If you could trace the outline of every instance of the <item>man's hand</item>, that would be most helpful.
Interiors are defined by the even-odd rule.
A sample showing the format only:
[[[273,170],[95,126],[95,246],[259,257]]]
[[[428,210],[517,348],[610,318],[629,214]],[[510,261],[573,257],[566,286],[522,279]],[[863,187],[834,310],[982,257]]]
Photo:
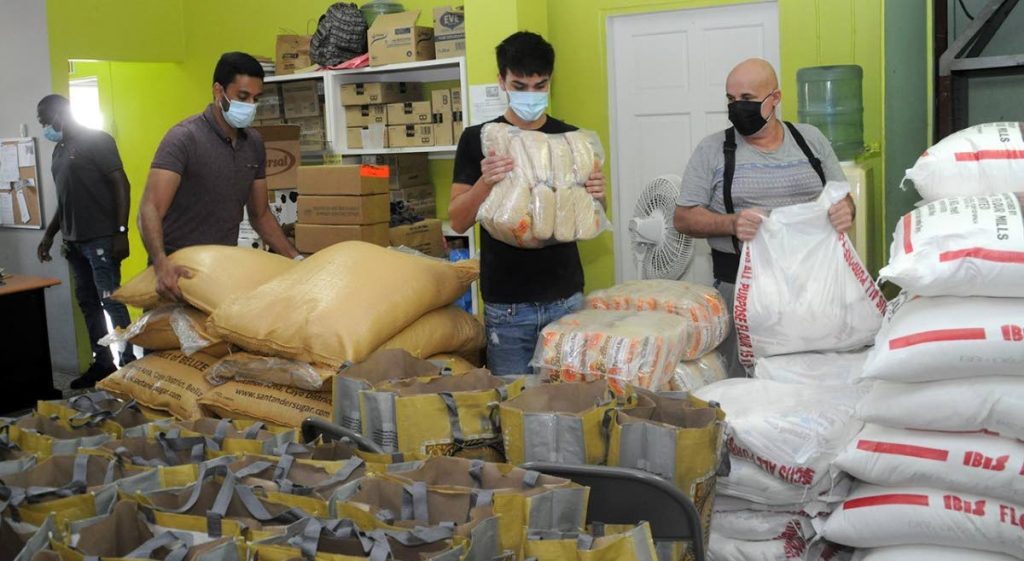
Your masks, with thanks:
[[[164,299],[170,301],[183,301],[183,296],[178,285],[178,278],[192,278],[192,273],[186,267],[171,263],[165,259],[154,265],[157,278],[156,292]]]
[[[754,239],[758,229],[764,218],[764,210],[755,208],[751,209],[742,210],[734,215],[734,234],[741,242],[748,242]]]
[[[46,235],[44,235],[37,248],[37,257],[41,263],[53,261],[50,252],[54,239]]]
[[[127,233],[115,233],[112,241],[113,249],[113,256],[116,261],[122,261],[130,256],[130,251],[129,243]]]
[[[835,230],[840,233],[845,233],[849,231],[853,225],[854,215],[854,204],[849,196],[834,205],[829,210],[829,218],[832,225]]]
[[[514,169],[514,162],[513,158],[506,156],[499,156],[492,150],[481,162],[481,167],[482,179],[488,186],[492,186],[501,181]]]
[[[584,185],[587,191],[595,200],[604,205],[605,197],[605,179],[602,172],[595,162],[595,168]]]

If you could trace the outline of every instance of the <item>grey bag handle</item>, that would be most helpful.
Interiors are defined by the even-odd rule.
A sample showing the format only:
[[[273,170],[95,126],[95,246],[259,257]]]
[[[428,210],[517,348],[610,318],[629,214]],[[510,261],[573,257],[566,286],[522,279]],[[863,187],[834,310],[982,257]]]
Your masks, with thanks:
[[[183,561],[191,548],[193,544],[192,536],[186,533],[182,533],[171,531],[166,531],[148,540],[122,557],[133,559],[151,559],[155,550],[162,547],[167,549],[171,552],[165,557],[163,561]]]
[[[401,520],[414,520],[423,524],[429,524],[428,494],[426,482],[414,482],[410,485],[404,485],[403,488]]]
[[[71,480],[65,485],[58,487],[51,487],[35,486],[24,488],[10,487],[11,493],[9,501],[12,505],[17,505],[23,502],[31,503],[40,501],[48,496],[55,495],[59,497],[67,497],[85,493],[87,489],[87,469],[90,456],[82,454],[75,457]],[[108,477],[112,476],[108,467]]]

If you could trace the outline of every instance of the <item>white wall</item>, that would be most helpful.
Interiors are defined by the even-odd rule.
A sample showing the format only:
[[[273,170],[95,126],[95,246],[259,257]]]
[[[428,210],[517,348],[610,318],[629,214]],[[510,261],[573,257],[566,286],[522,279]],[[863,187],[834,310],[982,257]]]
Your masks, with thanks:
[[[0,137],[18,137],[22,123],[28,125],[28,135],[37,138],[40,160],[42,193],[42,207],[47,223],[56,208],[56,194],[50,171],[53,144],[43,138],[41,128],[36,119],[36,103],[45,95],[51,93],[51,83],[45,1],[41,0],[0,0],[0,54],[0,105]],[[59,251],[59,235],[51,254],[55,257],[50,263],[40,264],[36,257],[36,248],[43,234],[42,230],[21,230],[0,228],[0,264],[7,272],[58,278],[62,285],[46,289],[47,317],[53,366],[56,371],[70,373],[78,371],[76,340],[68,266]]]

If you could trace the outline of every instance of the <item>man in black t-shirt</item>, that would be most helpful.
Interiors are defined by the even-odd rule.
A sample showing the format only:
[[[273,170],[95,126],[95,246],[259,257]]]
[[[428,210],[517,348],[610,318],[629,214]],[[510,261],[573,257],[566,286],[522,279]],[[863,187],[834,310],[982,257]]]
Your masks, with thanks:
[[[71,389],[89,388],[115,369],[111,350],[97,342],[108,333],[104,311],[110,316],[111,322],[117,328],[127,327],[131,321],[126,306],[112,299],[112,294],[120,285],[120,264],[129,254],[127,227],[129,211],[129,184],[114,139],[106,132],[85,128],[74,121],[68,99],[56,94],[44,97],[37,106],[38,120],[44,127],[44,136],[56,144],[52,158],[52,172],[58,196],[57,209],[37,249],[40,262],[51,261],[50,251],[55,235],[60,232],[63,239],[62,253],[69,263],[74,279],[76,297],[87,327],[95,359],[86,372],[71,382]],[[122,355],[122,364],[135,358],[129,347]]]
[[[538,249],[522,249],[497,241],[486,230],[480,229],[481,288],[485,304],[485,320],[488,338],[487,367],[497,375],[531,373],[530,365],[540,332],[549,323],[582,307],[584,275],[576,243],[561,243]],[[554,134],[577,130],[573,126],[546,115],[555,55],[553,47],[538,34],[518,31],[504,40],[496,49],[500,86],[509,95],[509,110],[493,122],[507,123],[522,129]],[[479,208],[491,191],[515,166],[511,157],[482,153],[481,125],[466,128],[460,139],[456,154],[449,212],[452,229],[461,233],[473,227]],[[596,170],[586,183],[587,191],[604,205],[604,176]]]

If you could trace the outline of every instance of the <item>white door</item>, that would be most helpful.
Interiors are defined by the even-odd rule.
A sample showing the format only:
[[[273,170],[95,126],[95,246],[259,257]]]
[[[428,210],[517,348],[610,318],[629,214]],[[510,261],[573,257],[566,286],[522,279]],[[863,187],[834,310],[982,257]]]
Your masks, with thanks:
[[[682,175],[692,151],[705,136],[728,126],[724,81],[732,67],[746,58],[759,57],[768,60],[779,70],[779,31],[777,6],[775,1],[717,7],[608,17],[608,33],[613,190],[613,210],[615,218],[616,277],[619,282],[637,278],[628,227],[638,195],[647,181],[663,174]],[[705,241],[698,240],[696,254],[685,279],[706,284],[712,283],[709,249]]]

